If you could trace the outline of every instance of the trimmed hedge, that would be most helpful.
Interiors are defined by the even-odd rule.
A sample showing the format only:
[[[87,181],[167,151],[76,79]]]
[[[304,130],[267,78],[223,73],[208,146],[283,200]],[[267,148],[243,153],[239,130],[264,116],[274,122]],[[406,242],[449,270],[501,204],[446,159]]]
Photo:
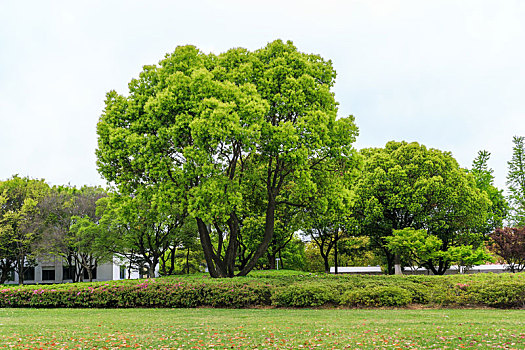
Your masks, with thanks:
[[[362,306],[369,307],[388,306],[392,307],[399,306],[405,306],[412,302],[412,293],[407,290],[400,287],[392,286],[377,286],[379,287],[364,288],[360,288],[346,292],[341,299],[341,304],[349,306]]]
[[[315,307],[330,304],[337,304],[339,300],[339,294],[336,289],[326,285],[315,283],[308,283],[310,284],[292,285],[288,287],[280,288],[275,289],[272,296],[272,304],[276,306],[295,307]]]
[[[286,271],[282,272],[257,272],[248,277],[228,279],[213,279],[203,275],[179,277],[166,277],[154,279],[51,285],[11,286],[5,285],[0,288],[0,307],[55,307],[88,308],[171,307],[217,307],[236,308],[261,307],[398,307],[416,304],[432,307],[477,307],[484,306],[502,308],[525,308],[525,273],[513,274],[490,274],[435,276],[359,276],[314,274]]]

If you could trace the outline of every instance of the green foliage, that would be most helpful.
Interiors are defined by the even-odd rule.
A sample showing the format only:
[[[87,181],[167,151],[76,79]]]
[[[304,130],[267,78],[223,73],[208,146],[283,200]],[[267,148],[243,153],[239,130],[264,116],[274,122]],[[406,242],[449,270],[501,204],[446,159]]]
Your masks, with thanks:
[[[490,157],[490,153],[484,150],[478,152],[478,156],[473,160],[472,168],[469,172],[474,176],[476,182],[476,186],[482,191],[486,193],[491,203],[489,207],[488,213],[486,221],[473,229],[482,233],[487,234],[491,232],[495,229],[503,226],[503,222],[506,220],[509,210],[509,205],[503,194],[503,190],[500,190],[494,186],[494,182],[493,169],[488,167],[488,161]]]
[[[23,273],[27,266],[32,265],[37,255],[37,250],[34,248],[41,238],[41,222],[40,211],[38,207],[38,203],[46,194],[49,190],[49,186],[42,180],[34,180],[26,177],[22,178],[16,175],[9,179],[0,182],[0,269],[0,279],[2,283],[9,273],[14,270],[21,276],[18,283],[23,283]]]
[[[312,307],[321,306],[329,304],[337,304],[339,300],[339,295],[335,289],[330,286],[325,285],[327,284],[316,284],[310,283],[308,284],[296,284],[280,288],[275,290],[272,296],[272,304],[276,306],[299,307]]]
[[[332,257],[334,266],[340,266],[339,248],[341,240],[348,238],[355,234],[355,221],[352,215],[352,208],[355,198],[352,186],[355,182],[357,168],[359,164],[360,157],[352,157],[347,159],[328,162],[316,168],[314,173],[315,177],[316,192],[302,211],[302,228],[306,234],[317,247],[322,258],[325,272],[329,272]]]
[[[407,228],[400,230],[393,230],[393,235],[385,238],[387,248],[395,253],[400,255],[412,266],[422,266],[428,261],[437,258],[439,254],[443,254],[440,250],[443,243],[438,237],[427,234],[425,230],[416,230],[412,228]]]
[[[525,137],[521,136],[514,136],[513,139],[514,146],[513,147],[512,159],[508,163],[508,171],[506,184],[510,193],[509,200],[512,209],[511,216],[511,225],[517,227],[525,226],[525,144],[524,146]]]
[[[385,238],[392,235],[393,231],[411,227],[418,229],[426,229],[429,234],[438,238],[443,242],[439,250],[446,251],[451,247],[460,245],[479,244],[482,238],[479,234],[472,233],[471,229],[485,223],[490,202],[485,194],[477,188],[473,176],[468,175],[458,164],[449,152],[444,152],[434,149],[429,149],[417,143],[397,142],[388,142],[384,148],[362,150],[361,154],[365,157],[363,171],[356,187],[357,200],[355,207],[355,214],[360,220],[362,234],[369,236],[373,246],[384,254],[387,260],[389,273],[393,273],[394,253],[387,247]],[[429,264],[435,273],[442,274],[451,263],[444,255]]]
[[[37,246],[40,255],[45,259],[50,256],[62,258],[64,263],[69,266],[72,281],[76,282],[83,279],[84,271],[88,276],[92,276],[92,272],[98,264],[111,260],[111,252],[104,246],[100,245],[97,239],[100,230],[98,223],[100,216],[97,212],[96,205],[97,201],[107,196],[106,191],[100,187],[84,186],[80,188],[68,186],[55,186],[40,200],[38,205],[42,219],[39,225],[42,232],[42,237]]]
[[[442,250],[443,242],[440,238],[427,234],[425,230],[416,230],[412,228],[407,228],[400,230],[393,230],[393,236],[385,238],[387,248],[404,258],[411,266],[423,266],[430,268],[432,262],[442,259],[451,263],[469,267],[482,264],[488,261],[493,261],[493,258],[485,250],[483,245],[475,249],[470,245],[451,246],[446,250]]]
[[[151,277],[155,276],[156,268],[163,260],[170,250],[174,255],[177,248],[182,248],[182,243],[185,243],[185,249],[194,245],[196,233],[194,226],[192,232],[188,225],[184,227],[184,214],[179,201],[162,193],[158,193],[151,189],[139,191],[136,195],[125,195],[113,194],[97,204],[100,216],[100,222],[96,224],[99,229],[98,243],[108,251],[119,256],[125,257],[137,269],[147,268]],[[166,273],[166,268],[162,267],[163,272]]]
[[[349,306],[381,307],[386,306],[404,306],[412,302],[412,296],[410,292],[402,288],[394,286],[377,286],[379,287],[359,288],[345,292],[341,298],[341,304]]]
[[[516,278],[516,279],[505,281],[495,281],[491,283],[484,283],[471,292],[473,295],[473,300],[477,303],[493,307],[504,308],[525,308],[525,282],[523,278]]]
[[[276,209],[289,204],[302,205],[314,194],[313,168],[320,163],[342,157],[351,157],[357,130],[352,116],[336,119],[337,103],[331,90],[335,81],[335,72],[331,63],[316,55],[302,53],[290,42],[277,40],[254,52],[243,49],[232,49],[220,55],[205,54],[192,46],[178,47],[156,66],[145,66],[138,78],[129,83],[129,94],[125,96],[112,91],[107,94],[105,109],[97,127],[98,139],[97,162],[100,173],[109,181],[115,183],[123,195],[134,194],[150,187],[157,193],[177,200],[188,214],[197,221],[200,239],[210,274],[215,277],[233,277],[239,249],[249,247],[243,239],[248,236],[251,218],[264,225],[254,238],[255,247],[246,253],[240,275],[248,273],[265,253],[273,238],[276,219],[283,219],[283,212]]]
[[[377,266],[381,264],[380,257],[376,256],[369,246],[369,238],[365,236],[358,237],[352,236],[344,236],[338,241],[339,249],[339,257],[338,255],[339,266]],[[310,272],[324,272],[325,270],[324,259],[320,252],[319,246],[313,242],[309,242],[305,244],[305,259],[306,261],[304,270]],[[334,250],[331,250],[329,255],[327,257],[328,262],[334,266],[332,263],[334,260]]]
[[[367,307],[400,306],[415,304],[436,307],[488,306],[502,308],[519,308],[525,306],[525,273],[507,274],[487,274],[432,276],[419,275],[411,276],[385,276],[312,274],[296,271],[282,270],[274,271],[255,271],[249,276],[226,280],[209,278],[202,274],[141,280],[124,280],[118,281],[54,285],[12,286],[7,285],[0,289],[0,307],[202,307],[232,307],[237,308],[266,306],[289,307],[311,307],[344,305],[354,307]]]

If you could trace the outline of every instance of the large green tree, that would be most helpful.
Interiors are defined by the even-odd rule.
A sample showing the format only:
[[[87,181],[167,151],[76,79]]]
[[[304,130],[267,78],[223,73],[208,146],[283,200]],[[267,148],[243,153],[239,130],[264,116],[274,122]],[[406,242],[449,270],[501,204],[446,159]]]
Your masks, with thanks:
[[[336,119],[337,103],[331,90],[335,80],[335,72],[331,63],[316,55],[302,53],[290,42],[284,43],[278,40],[259,50],[233,49],[219,55],[205,54],[192,46],[179,47],[157,65],[145,66],[138,79],[133,79],[129,85],[129,94],[125,96],[112,91],[107,94],[105,109],[98,124],[98,169],[108,181],[115,183],[123,194],[130,194],[147,187],[153,187],[177,197],[197,223],[200,240],[211,277],[233,276],[242,233],[243,216],[246,212],[244,198],[251,182],[262,189],[264,227],[258,238],[258,244],[238,274],[246,275],[266,251],[273,238],[277,207],[284,205],[301,205],[315,189],[312,172],[317,165],[332,158],[350,156],[357,132],[353,117]],[[221,252],[214,243],[213,234],[222,236]],[[288,196],[292,192],[300,195]]]
[[[390,142],[383,148],[361,150],[365,158],[363,172],[356,189],[357,199],[354,210],[359,221],[363,234],[370,236],[371,243],[386,256],[389,273],[393,273],[397,255],[387,246],[386,237],[392,236],[393,230],[401,230],[406,228],[423,229],[440,240],[440,250],[446,251],[451,247],[465,245],[479,245],[483,237],[474,231],[477,227],[486,221],[487,211],[490,204],[486,194],[477,188],[473,177],[460,167],[450,153],[428,148],[417,143],[397,142]],[[445,254],[428,260],[426,266],[436,274],[443,274],[452,262]]]

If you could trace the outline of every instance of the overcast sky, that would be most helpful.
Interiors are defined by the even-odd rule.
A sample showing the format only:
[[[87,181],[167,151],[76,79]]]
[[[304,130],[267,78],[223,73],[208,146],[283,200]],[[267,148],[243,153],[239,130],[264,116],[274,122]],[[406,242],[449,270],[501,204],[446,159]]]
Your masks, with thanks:
[[[451,151],[462,167],[469,167],[478,150],[485,149],[493,154],[489,165],[495,170],[496,184],[503,188],[514,135],[525,135],[525,1],[443,1],[373,1],[304,1],[143,1],[0,1],[0,181],[14,174],[46,179],[50,184],[101,185],[106,183],[96,171],[96,125],[103,108],[105,93],[112,89],[126,95],[128,81],[139,74],[144,64],[154,64],[178,45],[192,44],[206,52],[221,53],[234,46],[255,50],[276,39],[292,40],[300,51],[318,54],[333,61],[337,74],[335,93],[340,105],[340,116],[353,114],[360,131],[356,147],[380,147],[390,140],[416,141],[430,147]]]

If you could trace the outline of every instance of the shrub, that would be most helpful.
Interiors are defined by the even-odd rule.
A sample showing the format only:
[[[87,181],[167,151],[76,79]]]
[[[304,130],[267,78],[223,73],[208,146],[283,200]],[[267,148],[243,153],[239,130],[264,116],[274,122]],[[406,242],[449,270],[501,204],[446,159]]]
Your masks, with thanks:
[[[272,304],[276,306],[293,307],[314,307],[329,304],[336,304],[339,300],[339,296],[335,288],[325,285],[308,283],[310,284],[292,285],[274,290],[272,297]]]
[[[415,303],[432,306],[486,306],[504,308],[525,307],[525,273],[434,276],[369,276],[313,274],[295,272],[275,273],[266,272],[240,278],[226,279],[214,279],[201,275],[150,279],[52,285],[1,286],[0,291],[0,307],[33,307],[42,308],[61,307],[80,308],[84,307],[105,308],[144,307],[217,307],[242,308],[274,305],[281,307],[313,307],[333,305],[363,306],[367,307],[400,306]]]
[[[412,294],[408,291],[402,288],[394,286],[376,286],[378,287],[363,288],[359,288],[345,292],[341,299],[341,305],[354,306],[378,307],[387,306],[404,306],[412,302]]]
[[[471,291],[472,298],[476,303],[489,306],[503,308],[517,308],[515,307],[524,308],[525,306],[525,284],[523,280],[521,281],[500,281],[488,283],[482,283]]]

